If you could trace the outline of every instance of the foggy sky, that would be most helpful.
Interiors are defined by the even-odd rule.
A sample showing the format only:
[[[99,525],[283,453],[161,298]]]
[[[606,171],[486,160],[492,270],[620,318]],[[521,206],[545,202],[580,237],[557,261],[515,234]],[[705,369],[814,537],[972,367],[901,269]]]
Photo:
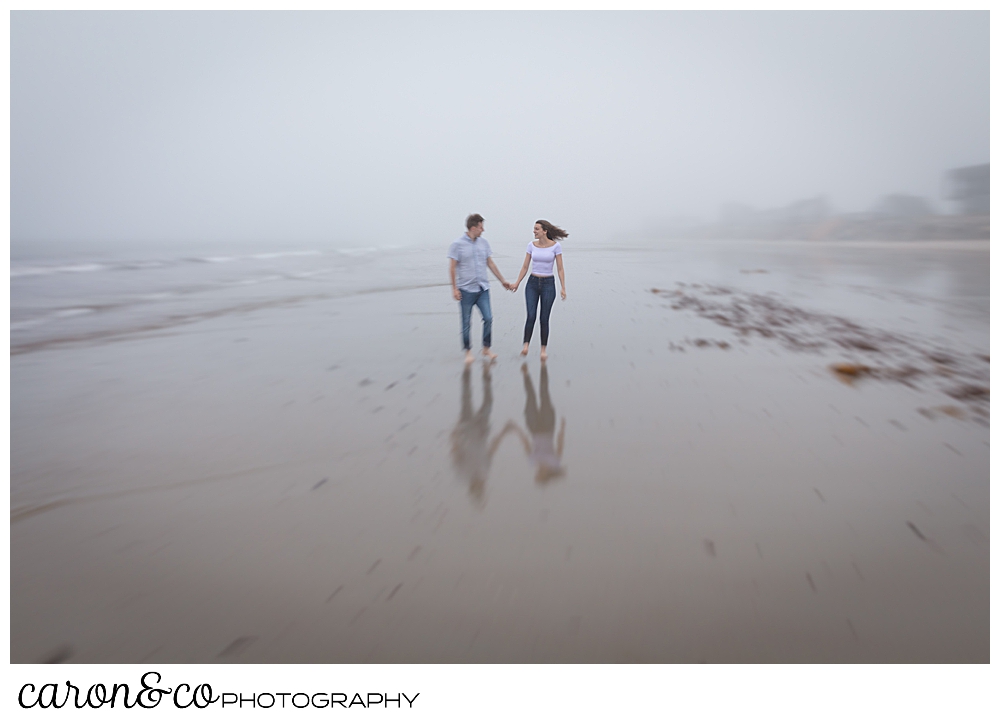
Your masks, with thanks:
[[[985,12],[714,12],[468,12],[129,13],[11,12],[11,240],[55,239],[327,241],[342,245],[445,243],[462,231],[466,213],[483,213],[490,241],[527,241],[533,221],[542,216],[570,230],[572,238],[627,241],[630,233],[681,215],[714,219],[722,202],[735,201],[763,208],[822,194],[840,211],[863,210],[892,191],[923,195],[944,212],[944,170],[989,161],[989,14]]]

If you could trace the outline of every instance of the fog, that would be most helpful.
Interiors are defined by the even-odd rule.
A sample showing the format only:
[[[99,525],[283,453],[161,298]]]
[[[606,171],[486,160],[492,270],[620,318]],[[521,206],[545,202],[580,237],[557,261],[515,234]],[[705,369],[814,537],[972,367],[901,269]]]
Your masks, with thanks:
[[[698,12],[128,13],[13,12],[11,16],[11,236],[13,243],[52,240],[324,242],[343,246],[443,243],[460,233],[466,213],[482,212],[493,243],[527,239],[533,220],[543,216],[570,230],[574,239],[625,242],[632,233],[676,217],[716,219],[723,204],[735,202],[763,209],[818,195],[839,211],[870,209],[887,193],[922,195],[937,211],[948,211],[943,176],[948,169],[989,160],[989,14],[984,12],[702,13]]]

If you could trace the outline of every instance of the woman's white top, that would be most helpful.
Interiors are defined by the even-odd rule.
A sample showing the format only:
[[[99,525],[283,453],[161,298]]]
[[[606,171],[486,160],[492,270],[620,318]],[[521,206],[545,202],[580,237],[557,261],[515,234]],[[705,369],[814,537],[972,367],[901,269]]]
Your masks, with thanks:
[[[551,470],[555,471],[560,469],[560,458],[555,449],[553,443],[553,436],[551,432],[548,433],[536,433],[532,435],[533,441],[532,451],[530,457],[535,464],[541,466],[543,465]]]
[[[532,259],[531,274],[538,276],[553,276],[553,270],[555,257],[562,254],[561,244],[557,241],[553,246],[542,248],[536,246],[533,241],[528,243],[526,253],[530,254]]]

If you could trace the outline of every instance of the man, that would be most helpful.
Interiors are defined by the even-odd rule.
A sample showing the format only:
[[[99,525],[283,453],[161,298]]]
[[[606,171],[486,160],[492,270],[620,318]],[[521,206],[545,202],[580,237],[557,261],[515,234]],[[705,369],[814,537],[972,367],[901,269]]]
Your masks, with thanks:
[[[466,364],[473,362],[474,357],[471,351],[470,334],[472,307],[478,306],[483,320],[483,355],[489,360],[495,359],[497,355],[491,351],[492,315],[490,301],[487,268],[498,278],[506,289],[510,288],[493,261],[491,248],[487,240],[481,236],[484,229],[484,218],[478,214],[471,214],[466,220],[467,233],[452,242],[448,254],[450,265],[449,270],[454,299],[460,302],[462,323],[462,333]]]

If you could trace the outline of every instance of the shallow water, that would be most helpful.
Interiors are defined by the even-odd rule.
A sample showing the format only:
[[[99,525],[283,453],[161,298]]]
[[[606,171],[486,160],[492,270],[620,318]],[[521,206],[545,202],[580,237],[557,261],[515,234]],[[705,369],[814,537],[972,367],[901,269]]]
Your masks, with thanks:
[[[134,662],[404,662],[989,661],[989,243],[696,243],[566,249],[568,300],[554,305],[549,361],[542,371],[535,342],[525,368],[519,356],[524,298],[493,286],[495,365],[462,367],[458,315],[446,284],[445,250],[200,249],[126,255],[112,248],[88,255],[55,248],[11,257],[11,657],[13,661]],[[501,270],[514,277],[522,246],[493,243]],[[874,349],[843,346],[843,320]],[[738,307],[771,335],[731,323]],[[836,363],[868,371],[852,376],[830,371]]]

